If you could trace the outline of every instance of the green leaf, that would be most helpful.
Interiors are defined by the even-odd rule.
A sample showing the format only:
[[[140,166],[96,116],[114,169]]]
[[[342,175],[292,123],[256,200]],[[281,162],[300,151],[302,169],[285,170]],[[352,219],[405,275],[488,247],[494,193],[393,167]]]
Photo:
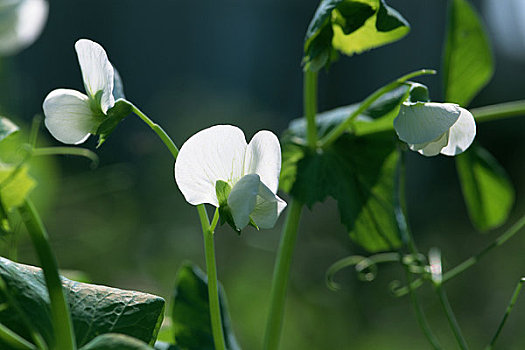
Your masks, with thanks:
[[[120,122],[132,112],[132,108],[131,104],[127,101],[123,99],[118,99],[112,108],[108,110],[107,115],[104,120],[97,129],[96,133],[99,137],[97,148],[101,146],[104,143]]]
[[[0,116],[0,141],[4,140],[6,137],[19,131],[19,127],[12,122],[12,121],[7,118],[3,117]]]
[[[472,6],[465,0],[451,0],[448,13],[449,17],[444,55],[444,81],[446,101],[457,103],[463,106],[467,106],[473,98],[488,82],[493,74],[494,66],[490,44],[481,20]]]
[[[474,225],[481,231],[486,231],[497,227],[505,223],[508,218],[509,214],[514,202],[515,196],[513,187],[505,171],[493,156],[486,150],[477,144],[473,145],[465,152],[456,157],[456,163],[463,194],[470,218]]]
[[[0,195],[3,207],[8,211],[21,205],[34,187],[36,186],[36,183],[28,173],[28,169],[25,165],[19,168],[0,164]]]
[[[140,292],[130,291],[90,284],[75,282],[62,277],[63,287],[70,307],[77,343],[80,348],[100,334],[116,332],[132,336],[147,343],[153,344],[162,320],[165,301],[160,297]],[[54,344],[49,303],[49,298],[41,269],[31,266],[15,263],[4,258],[0,258],[0,276],[5,282],[8,288],[8,292],[14,300],[25,317],[31,320],[31,324],[44,338],[48,344]],[[6,310],[0,311],[0,322],[30,341],[29,332],[16,309],[11,303]],[[0,291],[0,303],[6,302],[5,291]]]
[[[98,336],[83,347],[79,350],[152,350],[154,349],[142,341],[132,337],[122,334],[109,333]]]
[[[223,225],[226,223],[234,230],[239,233],[241,231],[237,229],[227,200],[230,193],[232,189],[228,183],[221,180],[216,181],[216,194],[218,199],[219,205],[220,224]]]
[[[333,51],[338,51],[348,55],[365,51],[399,40],[409,32],[409,24],[398,12],[388,6],[384,0],[323,0],[317,9],[306,33],[304,50],[305,54],[303,61],[308,69],[316,71],[330,64],[336,57]]]
[[[196,265],[189,263],[185,263],[177,272],[175,292],[172,311],[172,321],[176,344],[183,350],[213,350],[214,346],[209,309],[207,279],[206,275]],[[222,286],[219,285],[219,298],[224,335],[226,343],[227,350],[239,350],[240,348],[234,336],[227,307],[226,298]]]

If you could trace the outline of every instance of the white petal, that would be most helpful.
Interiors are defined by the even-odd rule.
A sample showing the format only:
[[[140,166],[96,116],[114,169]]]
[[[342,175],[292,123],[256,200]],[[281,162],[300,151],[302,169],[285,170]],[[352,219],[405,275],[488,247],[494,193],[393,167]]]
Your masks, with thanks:
[[[97,93],[101,92],[100,103],[101,109],[105,114],[109,108],[113,107],[114,103],[114,97],[112,94],[114,83],[114,71],[112,66],[108,59],[105,51],[99,44],[87,39],[81,39],[76,42],[75,47],[81,69],[86,92],[91,98],[95,98]]]
[[[279,177],[281,168],[281,150],[278,138],[270,131],[263,130],[258,132],[252,139],[248,145],[245,157],[244,174],[258,174],[261,180],[273,193],[277,193]]]
[[[244,134],[239,128],[229,125],[218,125],[200,131],[188,139],[181,148],[175,164],[175,179],[178,186],[187,201],[193,205],[208,203],[218,207],[218,201],[216,195],[215,184],[218,179],[227,182],[232,186],[242,177],[245,153],[247,145]]]
[[[460,108],[461,112],[460,116],[457,122],[451,127],[448,145],[442,149],[441,153],[450,156],[454,156],[461,153],[467,149],[472,143],[475,137],[476,133],[476,126],[474,118],[472,114],[466,109]]]
[[[47,18],[49,5],[45,0],[14,0],[0,3],[0,54],[5,55],[15,54],[20,50],[32,44],[39,36],[43,29]]]
[[[75,90],[63,89],[57,89],[48,94],[44,101],[43,106],[45,117],[45,125],[52,135],[58,140],[67,144],[78,144],[83,142],[89,137],[90,133],[94,133],[100,124],[100,120],[94,116],[89,106],[89,100],[87,96]]]
[[[460,107],[454,104],[446,103],[421,103],[407,104],[405,103],[401,106],[399,114],[394,121],[394,127],[400,139],[410,144],[421,144],[431,142],[441,136],[458,120],[460,113]]]
[[[433,156],[440,154],[441,150],[447,145],[449,138],[449,132],[445,132],[442,136],[435,140],[426,144],[422,147],[417,148],[418,145],[413,145],[415,146],[414,148],[410,147],[412,150],[416,150],[421,154],[428,157]]]
[[[266,186],[261,182],[259,186],[257,198],[255,207],[251,213],[251,217],[257,226],[262,229],[268,229],[273,228],[281,212],[283,211],[287,204],[280,198],[276,195]]]
[[[231,213],[237,229],[242,229],[248,225],[250,221],[250,215],[256,206],[257,200],[257,196],[261,182],[259,176],[255,174],[248,174],[240,179],[233,187],[228,198],[228,205],[231,209]]]

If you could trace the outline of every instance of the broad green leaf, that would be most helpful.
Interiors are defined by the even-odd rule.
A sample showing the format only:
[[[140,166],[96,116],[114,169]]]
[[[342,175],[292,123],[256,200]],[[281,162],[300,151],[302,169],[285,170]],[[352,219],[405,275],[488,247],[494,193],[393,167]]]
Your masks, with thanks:
[[[36,185],[35,181],[33,179],[28,173],[28,168],[24,166],[18,169],[13,166],[8,166],[0,164],[0,195],[2,202],[4,208],[8,211],[21,205],[25,199]]]
[[[474,225],[481,231],[486,231],[497,227],[505,223],[508,217],[514,202],[515,196],[513,187],[505,171],[491,154],[479,145],[472,145],[468,150],[456,157],[456,163],[463,194],[470,218]]]
[[[494,66],[490,44],[482,23],[477,13],[467,0],[450,0],[448,25],[444,56],[444,81],[446,101],[457,103],[463,106],[467,106],[473,98],[488,82],[493,74]]]
[[[384,0],[323,0],[317,9],[306,33],[304,52],[304,61],[308,69],[316,71],[329,64],[337,57],[333,52],[338,51],[348,55],[365,51],[399,40],[409,32],[409,24],[399,13],[387,5]]]
[[[83,347],[79,350],[152,350],[154,349],[142,341],[132,337],[122,334],[109,333],[98,336]]]
[[[117,126],[119,122],[129,115],[132,111],[132,107],[130,103],[123,99],[118,99],[112,108],[107,111],[107,116],[97,129],[96,133],[99,137],[97,148],[101,146],[107,139]]]
[[[150,294],[76,282],[62,278],[63,286],[71,311],[74,328],[78,346],[81,347],[99,335],[106,333],[120,333],[132,336],[147,343],[154,343],[163,315],[165,301],[161,298]],[[8,291],[26,318],[30,319],[32,325],[44,338],[48,344],[54,344],[49,305],[49,298],[41,269],[31,266],[15,263],[4,258],[0,258],[0,276],[6,283]],[[0,311],[0,322],[30,341],[28,331],[19,313],[12,304],[7,309]],[[0,291],[0,303],[6,301],[5,291]]]
[[[175,294],[173,302],[172,313],[172,321],[176,344],[183,350],[213,350],[214,346],[209,309],[208,297],[207,276],[196,266],[188,262],[178,270],[176,280]],[[228,311],[226,300],[222,286],[219,286],[219,297],[224,334],[227,350],[239,350],[240,348],[234,336]]]
[[[15,133],[19,131],[19,127],[12,122],[12,121],[7,118],[3,117],[0,116],[0,141],[1,141],[10,135]]]

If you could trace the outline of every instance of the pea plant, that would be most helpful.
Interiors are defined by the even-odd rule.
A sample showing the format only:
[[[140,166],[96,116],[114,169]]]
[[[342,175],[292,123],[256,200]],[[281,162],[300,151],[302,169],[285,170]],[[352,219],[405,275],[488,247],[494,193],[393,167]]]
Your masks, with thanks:
[[[0,348],[5,349],[73,350],[132,349],[236,350],[242,347],[234,335],[224,289],[218,281],[215,253],[215,228],[225,224],[240,235],[248,225],[258,230],[273,229],[280,216],[284,216],[281,239],[276,256],[262,348],[268,350],[279,349],[289,275],[303,209],[331,197],[337,202],[338,213],[351,241],[368,252],[368,256],[352,255],[333,263],[326,273],[327,288],[341,289],[334,276],[343,269],[353,266],[361,280],[372,281],[379,264],[395,264],[403,270],[406,281],[391,288],[395,297],[408,296],[412,303],[412,311],[431,349],[443,349],[418,297],[418,288],[425,284],[431,285],[459,348],[469,349],[469,340],[463,334],[447,296],[445,283],[466,272],[495,248],[502,246],[525,226],[524,216],[481,252],[446,270],[438,247],[421,252],[409,224],[405,195],[405,154],[416,151],[421,157],[453,156],[470,220],[479,231],[490,231],[506,223],[514,201],[513,187],[498,161],[475,140],[476,124],[501,118],[525,115],[525,101],[516,101],[467,110],[467,106],[492,77],[494,68],[491,48],[479,16],[468,0],[449,0],[447,31],[441,73],[444,78],[444,102],[432,101],[428,87],[413,80],[421,76],[437,74],[436,69],[416,69],[379,88],[363,101],[320,113],[317,108],[318,74],[338,62],[341,56],[352,56],[400,40],[411,31],[408,21],[384,0],[321,0],[306,32],[302,65],[304,77],[303,117],[293,120],[279,139],[271,130],[258,131],[248,143],[243,131],[236,126],[219,124],[199,131],[180,145],[124,95],[123,81],[102,46],[88,39],[77,40],[75,47],[85,91],[60,88],[50,92],[43,101],[44,125],[52,136],[66,146],[38,147],[38,133],[41,121],[37,116],[27,134],[8,117],[0,117],[0,236],[11,252],[8,257],[0,257]],[[205,271],[189,262],[177,271],[175,292],[168,311],[161,296],[73,281],[60,275],[46,228],[30,195],[39,177],[32,175],[32,158],[65,154],[98,159],[93,151],[77,146],[95,135],[101,148],[125,117],[137,115],[164,144],[174,159],[174,180],[188,204],[195,206],[204,241]],[[16,54],[37,39],[49,10],[45,0],[0,0],[0,55]],[[40,268],[16,263],[16,237],[27,231],[40,263]],[[518,281],[507,308],[486,349],[493,348],[518,297],[525,277]],[[159,337],[160,328],[169,332]]]

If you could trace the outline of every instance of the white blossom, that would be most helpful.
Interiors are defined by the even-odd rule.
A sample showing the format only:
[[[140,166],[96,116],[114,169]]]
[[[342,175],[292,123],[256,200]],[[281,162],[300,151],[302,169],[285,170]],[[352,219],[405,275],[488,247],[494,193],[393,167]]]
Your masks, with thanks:
[[[178,186],[187,201],[193,205],[210,204],[216,207],[220,205],[216,189],[217,181],[224,181],[232,188],[228,196],[227,203],[237,230],[242,229],[252,221],[257,227],[265,229],[273,227],[278,217],[287,204],[276,195],[281,165],[281,149],[277,138],[271,131],[259,131],[247,145],[243,132],[239,128],[229,125],[218,125],[200,131],[188,139],[181,148],[175,164],[175,179]]]

